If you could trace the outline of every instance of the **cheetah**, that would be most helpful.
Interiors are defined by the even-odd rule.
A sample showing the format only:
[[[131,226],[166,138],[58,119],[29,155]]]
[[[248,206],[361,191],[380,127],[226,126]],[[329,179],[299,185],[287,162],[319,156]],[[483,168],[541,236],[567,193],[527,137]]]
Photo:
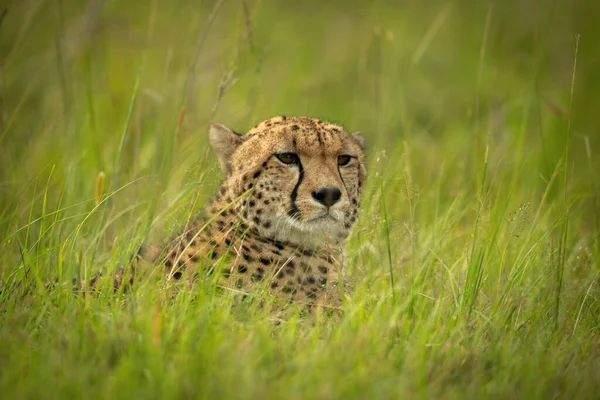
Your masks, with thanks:
[[[177,281],[217,275],[219,284],[232,289],[245,291],[262,286],[276,296],[287,298],[291,301],[313,304],[322,301],[329,286],[336,282],[342,265],[344,244],[357,218],[366,172],[363,151],[363,137],[358,133],[349,134],[340,126],[316,118],[279,116],[264,120],[243,136],[221,124],[213,124],[209,131],[209,142],[217,157],[224,176],[215,198],[202,216],[194,220],[178,235],[161,246],[150,246],[141,250],[140,257],[162,270],[168,280]]]

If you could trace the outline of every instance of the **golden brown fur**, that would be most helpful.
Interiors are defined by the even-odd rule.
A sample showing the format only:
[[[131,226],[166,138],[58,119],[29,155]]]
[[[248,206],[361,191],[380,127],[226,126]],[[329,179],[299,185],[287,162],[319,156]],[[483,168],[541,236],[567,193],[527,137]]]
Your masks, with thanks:
[[[196,219],[179,235],[162,246],[147,248],[141,255],[163,270],[169,280],[196,279],[217,274],[221,284],[244,291],[258,287],[264,287],[281,297],[303,302],[321,301],[328,287],[337,280],[342,264],[344,243],[357,217],[363,183],[366,177],[361,137],[357,134],[350,135],[340,126],[316,119],[304,117],[275,117],[260,123],[245,135],[238,135],[222,125],[212,125],[208,136],[224,173],[224,178],[216,197],[204,215]],[[117,276],[117,287],[123,276]]]

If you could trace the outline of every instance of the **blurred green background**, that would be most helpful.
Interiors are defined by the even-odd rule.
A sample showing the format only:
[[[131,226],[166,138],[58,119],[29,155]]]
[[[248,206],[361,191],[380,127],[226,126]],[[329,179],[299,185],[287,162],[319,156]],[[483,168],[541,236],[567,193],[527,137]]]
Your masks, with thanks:
[[[0,284],[0,388],[9,398],[45,396],[49,384],[57,397],[120,397],[371,398],[424,397],[443,398],[594,398],[600,389],[600,285],[600,130],[600,2],[591,0],[421,1],[122,0],[0,0]],[[277,325],[261,308],[250,305],[232,307],[232,300],[204,286],[170,300],[158,286],[144,285],[123,303],[111,296],[83,297],[61,288],[45,291],[40,283],[54,276],[65,282],[122,266],[148,236],[163,240],[205,205],[221,180],[207,141],[208,124],[218,121],[242,133],[269,116],[309,115],[337,122],[366,136],[369,176],[359,221],[346,249],[347,270],[355,284],[341,320],[325,319],[314,325],[295,319]]]
[[[158,150],[147,148],[150,136],[153,144],[171,143],[179,164],[203,145],[208,124],[218,120],[242,131],[273,114],[314,115],[342,122],[351,129],[363,130],[372,149],[389,148],[408,138],[429,137],[433,146],[450,136],[465,135],[479,148],[489,139],[510,142],[515,128],[524,125],[527,149],[543,146],[539,167],[545,175],[550,174],[565,145],[567,118],[571,115],[573,161],[582,161],[586,137],[592,149],[598,149],[599,60],[597,19],[600,9],[595,1],[378,1],[368,2],[304,1],[300,2],[248,1],[119,1],[18,0],[6,3],[1,28],[2,174],[4,201],[41,165],[53,162],[75,166],[83,171],[104,170],[110,175],[126,121],[136,78],[140,74],[139,90],[123,149],[122,173],[129,179],[144,170],[144,151],[154,158]],[[580,38],[572,113],[569,107],[576,36]]]
[[[409,150],[420,163],[412,172],[412,181],[420,187],[432,187],[439,175],[439,165],[448,166],[449,177],[441,182],[441,193],[451,198],[456,192],[475,193],[487,148],[491,171],[521,171],[513,208],[539,197],[564,158],[569,140],[569,179],[576,191],[593,195],[582,205],[593,217],[580,222],[590,224],[600,220],[596,172],[599,168],[600,126],[596,108],[600,104],[598,47],[600,6],[595,1],[389,1],[358,2],[191,1],[19,0],[4,4],[0,36],[1,71],[0,102],[0,203],[7,216],[20,209],[20,218],[9,218],[15,229],[29,216],[27,204],[39,180],[44,181],[52,169],[48,200],[72,206],[93,198],[98,173],[103,172],[111,190],[141,178],[112,200],[118,210],[150,197],[161,209],[179,195],[183,185],[202,183],[200,204],[214,189],[219,179],[215,164],[207,148],[207,125],[219,121],[241,132],[272,115],[312,115],[338,122],[350,129],[362,131],[367,139],[372,175],[397,175]],[[400,220],[407,215],[403,207],[392,207]],[[552,197],[560,192],[560,183],[549,187]],[[128,227],[128,219],[114,222]],[[387,182],[393,194],[395,183]]]

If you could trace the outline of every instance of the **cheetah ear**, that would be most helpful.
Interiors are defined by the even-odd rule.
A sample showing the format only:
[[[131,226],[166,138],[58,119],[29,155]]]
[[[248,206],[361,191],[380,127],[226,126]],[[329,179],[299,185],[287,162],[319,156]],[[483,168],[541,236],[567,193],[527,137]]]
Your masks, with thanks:
[[[221,168],[225,175],[229,174],[231,167],[231,157],[237,147],[246,139],[232,130],[221,124],[211,124],[209,131],[209,141],[212,148],[216,154]]]
[[[365,140],[361,133],[359,132],[355,132],[350,135],[359,146],[360,146],[361,150],[364,150],[365,146],[364,147]]]

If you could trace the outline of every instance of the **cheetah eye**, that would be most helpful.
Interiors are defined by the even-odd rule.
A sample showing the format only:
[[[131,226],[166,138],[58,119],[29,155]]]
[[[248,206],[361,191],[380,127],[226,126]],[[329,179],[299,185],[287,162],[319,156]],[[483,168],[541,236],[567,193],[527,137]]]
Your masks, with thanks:
[[[294,153],[281,153],[279,154],[275,154],[278,160],[285,164],[289,165],[298,164],[299,158],[298,160],[298,156]]]
[[[345,166],[349,164],[352,159],[352,156],[346,155],[339,155],[337,158],[337,162],[338,166]]]

